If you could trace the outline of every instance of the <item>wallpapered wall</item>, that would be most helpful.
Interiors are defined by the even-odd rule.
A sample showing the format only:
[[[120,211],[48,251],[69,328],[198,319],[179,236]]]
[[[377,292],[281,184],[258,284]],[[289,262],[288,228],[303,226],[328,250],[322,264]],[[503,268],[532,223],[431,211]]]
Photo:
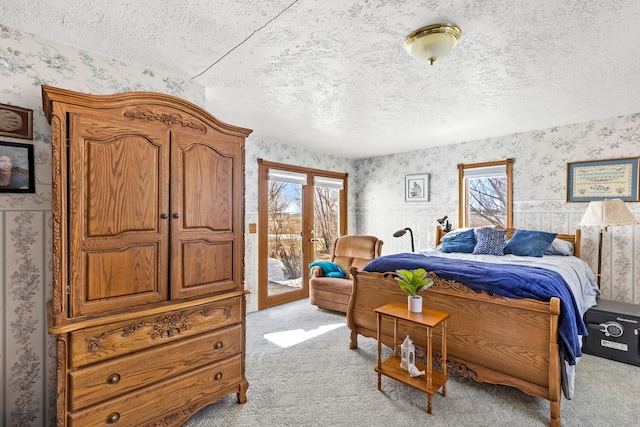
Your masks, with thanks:
[[[0,424],[10,426],[39,426],[52,424],[55,395],[54,341],[46,332],[45,305],[51,294],[51,212],[50,128],[42,112],[41,83],[89,93],[115,93],[144,90],[171,94],[205,106],[205,89],[187,82],[47,41],[0,25],[0,102],[34,110],[36,194],[0,193],[0,343],[0,392],[3,396]],[[351,161],[250,137],[247,141],[246,172],[246,223],[257,223],[257,159],[349,173],[349,227],[352,233],[377,235],[385,241],[382,252],[391,253],[409,250],[408,236],[396,239],[391,236],[399,228],[412,227],[416,237],[416,247],[432,246],[436,220],[444,214],[457,219],[457,164],[515,157],[514,178],[515,224],[520,227],[569,232],[576,228],[587,204],[565,204],[565,162],[638,155],[639,119],[636,115],[611,119],[383,157]],[[640,303],[640,254],[633,251],[638,238],[638,227],[620,227],[611,230],[605,237],[605,262],[604,297]],[[245,282],[250,291],[248,311],[257,310],[257,234],[246,234]],[[404,203],[404,174],[431,173],[431,199],[425,203]],[[597,232],[585,232],[583,250],[586,258],[594,267],[597,254]],[[638,218],[638,204],[628,204]],[[7,141],[26,142],[18,139],[0,138]],[[246,127],[244,123],[231,124]]]

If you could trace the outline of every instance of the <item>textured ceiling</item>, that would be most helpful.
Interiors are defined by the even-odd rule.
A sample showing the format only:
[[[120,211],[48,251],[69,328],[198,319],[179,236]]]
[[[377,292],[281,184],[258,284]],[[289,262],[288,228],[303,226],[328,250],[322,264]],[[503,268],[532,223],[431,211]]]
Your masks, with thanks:
[[[211,112],[221,120],[254,130],[253,138],[305,147],[343,157],[358,158],[382,155],[640,112],[640,2],[615,0],[488,0],[484,1],[352,0],[170,0],[158,1],[88,0],[0,0],[0,24],[207,86]],[[453,22],[463,30],[462,39],[448,57],[432,66],[418,62],[403,51],[404,36],[420,26],[440,22]]]

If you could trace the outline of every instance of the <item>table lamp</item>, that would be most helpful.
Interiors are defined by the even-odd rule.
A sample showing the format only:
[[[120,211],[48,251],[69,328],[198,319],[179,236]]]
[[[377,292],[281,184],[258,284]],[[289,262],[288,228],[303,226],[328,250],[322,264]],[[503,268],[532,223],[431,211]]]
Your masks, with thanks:
[[[612,200],[591,201],[583,217],[579,223],[579,226],[592,227],[599,227],[598,265],[597,278],[598,287],[600,288],[601,284],[602,238],[603,240],[603,232],[608,230],[609,226],[618,226],[638,224],[639,223],[635,218],[626,205],[621,199],[610,199]]]

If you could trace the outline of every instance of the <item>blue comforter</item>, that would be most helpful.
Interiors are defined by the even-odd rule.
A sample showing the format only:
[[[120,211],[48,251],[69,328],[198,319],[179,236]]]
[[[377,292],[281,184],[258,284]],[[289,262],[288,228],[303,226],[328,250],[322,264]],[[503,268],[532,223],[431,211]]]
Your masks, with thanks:
[[[375,258],[362,269],[369,272],[393,272],[399,269],[408,269],[423,268],[436,274],[443,279],[454,280],[476,290],[481,290],[511,298],[529,298],[541,301],[548,301],[553,297],[558,297],[560,301],[559,330],[561,352],[568,363],[574,366],[577,357],[582,356],[580,335],[586,336],[588,333],[570,287],[559,273],[542,268],[509,264],[500,264],[425,256],[421,254],[411,253],[402,253]]]

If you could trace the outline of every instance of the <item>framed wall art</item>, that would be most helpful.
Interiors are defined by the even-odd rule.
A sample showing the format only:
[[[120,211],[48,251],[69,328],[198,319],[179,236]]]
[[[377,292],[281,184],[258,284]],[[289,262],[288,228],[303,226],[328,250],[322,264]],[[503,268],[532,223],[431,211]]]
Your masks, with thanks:
[[[35,193],[34,164],[34,156],[33,145],[0,141],[0,192],[21,193]]]
[[[625,158],[593,161],[573,162],[567,163],[567,202],[581,202],[611,199],[621,199],[625,201],[639,201],[638,184],[638,172],[639,158]]]
[[[0,104],[0,136],[5,136],[30,140],[33,139],[33,111],[28,109],[2,104]]]
[[[429,186],[430,174],[414,174],[414,175],[405,175],[405,201],[409,202],[424,201],[429,201]]]

